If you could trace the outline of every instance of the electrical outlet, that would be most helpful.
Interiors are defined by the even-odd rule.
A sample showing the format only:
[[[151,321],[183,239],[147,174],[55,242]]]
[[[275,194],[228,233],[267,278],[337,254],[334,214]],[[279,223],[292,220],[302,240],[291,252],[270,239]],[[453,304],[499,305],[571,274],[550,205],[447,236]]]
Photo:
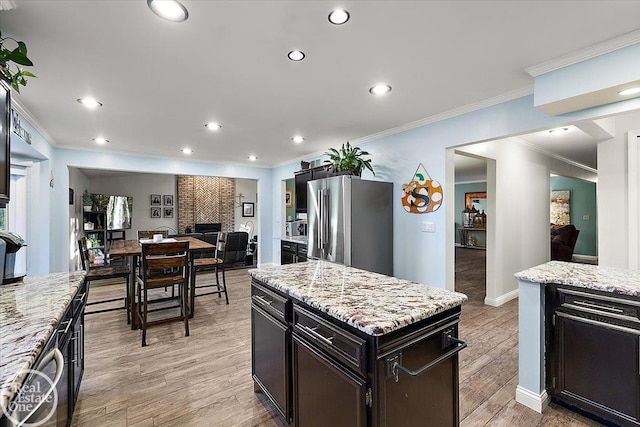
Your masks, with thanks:
[[[428,222],[424,221],[426,222],[422,222],[422,232],[436,233],[435,232],[435,223],[433,222]]]
[[[590,215],[583,215],[582,219],[586,221],[590,220]]]

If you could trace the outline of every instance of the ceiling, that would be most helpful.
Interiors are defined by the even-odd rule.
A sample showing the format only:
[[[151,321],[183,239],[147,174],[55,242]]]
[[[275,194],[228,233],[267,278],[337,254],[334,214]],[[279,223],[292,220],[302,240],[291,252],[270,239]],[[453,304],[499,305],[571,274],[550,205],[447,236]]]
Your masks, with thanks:
[[[271,167],[300,158],[316,156],[331,147],[513,91],[531,87],[533,80],[524,69],[638,29],[639,1],[345,1],[338,4],[351,12],[351,21],[338,27],[329,23],[326,16],[338,3],[325,1],[182,1],[189,11],[189,19],[181,24],[164,21],[151,12],[144,1],[24,1],[17,2],[18,9],[0,12],[1,33],[26,41],[36,76],[15,98],[34,116],[59,147],[180,158],[183,146],[193,148],[195,160]],[[373,97],[367,90],[379,81],[388,83],[394,88],[387,96]],[[105,105],[91,112],[75,101],[89,94]],[[286,56],[294,48],[306,52],[305,61],[291,62]],[[221,122],[223,129],[213,134],[203,125],[211,120]],[[101,135],[111,142],[98,147],[92,140]],[[300,133],[306,140],[296,145],[290,139]],[[254,164],[246,160],[251,153],[259,158]]]

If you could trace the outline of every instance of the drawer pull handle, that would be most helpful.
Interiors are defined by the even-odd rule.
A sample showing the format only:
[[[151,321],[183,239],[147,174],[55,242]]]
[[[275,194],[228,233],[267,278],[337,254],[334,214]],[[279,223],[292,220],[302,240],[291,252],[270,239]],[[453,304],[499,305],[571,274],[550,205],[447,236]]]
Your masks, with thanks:
[[[584,318],[577,316],[572,315],[561,312],[556,312],[556,315],[563,318],[593,325],[609,329],[627,333],[640,336],[640,330],[627,327],[619,325],[606,323],[596,320]]]
[[[270,306],[273,302],[274,301],[267,300],[263,297],[259,295],[254,295],[254,299],[255,299],[263,305]]]
[[[399,380],[399,372],[412,376],[417,376],[428,370],[443,361],[453,356],[468,346],[464,341],[463,341],[449,335],[448,339],[450,343],[453,342],[457,344],[455,347],[439,357],[433,360],[425,365],[414,371],[402,366],[399,362],[401,354],[386,359],[387,365],[387,372],[392,374],[397,383]]]
[[[328,337],[326,337],[317,332],[317,326],[313,328],[311,328],[305,325],[299,324],[300,327],[315,338],[316,338],[328,345],[333,345],[332,340],[333,342],[334,336]]]
[[[608,311],[615,313],[624,313],[624,310],[613,307],[608,306],[604,306],[587,302],[575,300],[573,303],[580,306]]]

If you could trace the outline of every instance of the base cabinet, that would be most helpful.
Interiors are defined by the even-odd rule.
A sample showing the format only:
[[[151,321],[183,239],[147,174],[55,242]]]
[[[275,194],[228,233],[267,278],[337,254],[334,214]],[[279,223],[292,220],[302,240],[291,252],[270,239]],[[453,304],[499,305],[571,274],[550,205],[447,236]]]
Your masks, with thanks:
[[[297,300],[293,300],[253,278],[252,287],[252,335],[253,377],[257,387],[265,393],[290,425],[298,427],[412,427],[421,425],[446,426],[457,426],[459,421],[458,400],[458,352],[467,346],[457,339],[460,307],[453,308],[430,318],[382,336],[370,336]]]
[[[565,403],[594,415],[623,426],[640,426],[640,328],[637,323],[640,310],[640,302],[614,296],[554,286],[547,288],[548,313],[547,334],[547,387],[552,397]]]
[[[295,335],[293,339],[294,387],[295,426],[304,426],[360,427],[367,426],[366,407],[366,380],[355,376],[339,364],[331,360],[318,349]]]

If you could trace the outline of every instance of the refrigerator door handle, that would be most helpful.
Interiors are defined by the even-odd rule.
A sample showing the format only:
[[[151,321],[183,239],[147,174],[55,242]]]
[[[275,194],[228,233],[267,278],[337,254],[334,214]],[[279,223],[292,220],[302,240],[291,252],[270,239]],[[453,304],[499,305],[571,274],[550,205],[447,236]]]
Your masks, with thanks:
[[[322,250],[323,246],[323,231],[322,222],[323,218],[322,213],[323,215],[322,204],[322,191],[320,188],[317,192],[318,208],[316,216],[317,216],[317,248]]]
[[[323,249],[326,249],[329,244],[329,240],[328,242],[330,236],[329,231],[329,192],[328,188],[323,190],[322,211],[322,226],[323,232],[322,230],[323,236]],[[327,254],[325,251],[325,257]]]

